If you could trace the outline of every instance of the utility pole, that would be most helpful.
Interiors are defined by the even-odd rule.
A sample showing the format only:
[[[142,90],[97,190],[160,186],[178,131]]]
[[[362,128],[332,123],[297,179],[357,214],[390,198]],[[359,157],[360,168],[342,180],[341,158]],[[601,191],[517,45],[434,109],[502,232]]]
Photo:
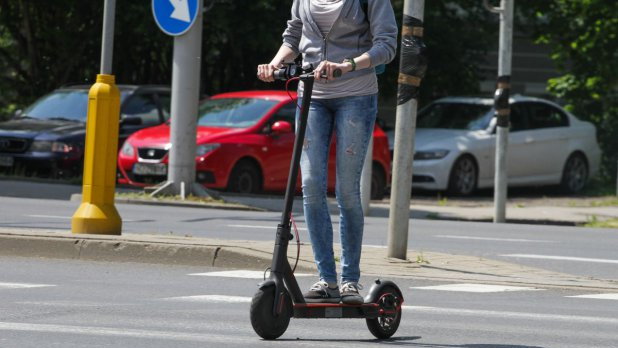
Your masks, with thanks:
[[[116,170],[116,164],[120,115],[120,93],[115,83],[115,78],[112,73],[113,44],[116,0],[105,0],[104,5],[102,43],[100,67],[100,74],[97,75],[95,84],[89,89],[85,149],[82,192],[82,202],[72,217],[71,225],[72,233],[81,234],[98,234],[121,235],[122,221],[114,205]]]
[[[427,68],[426,49],[422,40],[423,34],[424,0],[405,0],[404,4],[401,49],[396,116],[392,185],[391,192],[388,239],[388,257],[406,259],[407,255],[411,189],[412,183],[412,168],[414,152],[414,143],[417,113],[419,88]]]
[[[495,115],[497,119],[496,134],[495,171],[494,196],[494,223],[502,223],[506,221],[506,208],[508,175],[507,170],[507,158],[508,142],[510,119],[510,107],[509,103],[510,91],[510,83],[512,60],[512,44],[514,0],[501,0],[501,5],[497,8],[490,5],[488,0],[484,0],[484,4],[489,11],[500,14],[499,58],[497,86],[494,97]]]

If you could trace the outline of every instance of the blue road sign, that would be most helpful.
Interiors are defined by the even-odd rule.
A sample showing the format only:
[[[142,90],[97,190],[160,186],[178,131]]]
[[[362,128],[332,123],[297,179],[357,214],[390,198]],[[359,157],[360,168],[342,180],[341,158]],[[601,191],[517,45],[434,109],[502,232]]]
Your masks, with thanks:
[[[199,0],[152,0],[152,10],[155,21],[161,30],[165,33],[172,36],[178,36],[183,34],[189,30],[197,17]]]

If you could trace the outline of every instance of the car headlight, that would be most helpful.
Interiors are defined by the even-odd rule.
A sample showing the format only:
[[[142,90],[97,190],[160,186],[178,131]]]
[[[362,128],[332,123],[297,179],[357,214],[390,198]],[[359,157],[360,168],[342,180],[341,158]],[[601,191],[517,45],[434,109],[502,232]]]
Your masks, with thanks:
[[[30,147],[30,151],[35,152],[51,152],[52,150],[52,142],[50,141],[33,141],[33,142]]]
[[[210,144],[205,144],[197,146],[196,151],[196,157],[200,157],[205,155],[221,146],[221,144],[217,143],[208,143]]]
[[[30,151],[35,152],[44,152],[67,153],[75,153],[81,151],[80,147],[74,144],[70,144],[62,142],[42,141],[34,141],[30,147]]]
[[[125,141],[121,149],[121,153],[126,156],[128,157],[132,157],[135,155],[135,151],[133,146],[132,145],[129,141]]]
[[[426,160],[441,159],[447,156],[449,152],[450,151],[442,149],[439,149],[435,150],[431,150],[421,151],[415,152],[414,156],[414,160]]]

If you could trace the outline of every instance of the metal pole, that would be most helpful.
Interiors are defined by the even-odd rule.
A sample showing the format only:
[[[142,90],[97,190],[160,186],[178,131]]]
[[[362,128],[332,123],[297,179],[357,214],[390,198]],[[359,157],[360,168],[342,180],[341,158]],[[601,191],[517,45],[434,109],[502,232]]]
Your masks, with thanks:
[[[373,131],[369,141],[368,148],[366,154],[362,171],[361,180],[361,186],[360,190],[361,194],[361,199],[363,210],[364,215],[367,216],[369,215],[370,204],[371,194],[372,161],[373,153]]]
[[[183,35],[174,37],[171,107],[171,136],[170,162],[168,180],[172,194],[177,195],[181,193],[181,186],[185,185],[185,191],[191,193],[196,191],[195,185],[196,169],[195,165],[196,151],[196,136],[200,78],[202,35],[202,11],[198,11],[197,19],[190,29]],[[197,8],[202,9],[202,1],[200,0]]]
[[[398,83],[398,104],[396,112],[396,118],[392,186],[390,200],[389,229],[388,238],[388,256],[393,258],[406,259],[408,243],[408,229],[410,210],[410,201],[412,181],[412,170],[417,110],[417,98],[421,80],[424,76],[427,65],[426,59],[424,55],[425,47],[422,41],[423,31],[424,0],[405,0],[404,3],[400,68]]]
[[[494,97],[497,122],[496,133],[495,172],[494,195],[494,223],[502,223],[506,221],[506,208],[508,175],[507,170],[507,152],[508,146],[510,106],[509,103],[512,47],[513,17],[514,0],[501,0],[501,7],[497,10],[500,14],[499,58],[497,88]]]
[[[100,74],[112,75],[113,42],[115,15],[115,10],[116,0],[105,0],[104,5],[103,31],[102,36],[102,48],[101,53]]]

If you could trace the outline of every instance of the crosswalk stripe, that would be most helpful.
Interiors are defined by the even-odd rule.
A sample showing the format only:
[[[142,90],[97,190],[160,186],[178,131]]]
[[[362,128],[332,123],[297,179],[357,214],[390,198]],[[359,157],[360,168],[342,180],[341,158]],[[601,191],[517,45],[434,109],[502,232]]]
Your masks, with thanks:
[[[446,291],[463,292],[486,293],[502,292],[519,291],[533,291],[544,290],[541,289],[530,287],[505,286],[501,285],[473,284],[448,284],[444,285],[431,286],[417,287],[410,287],[411,289],[430,290]]]
[[[540,320],[547,321],[575,322],[601,324],[609,324],[614,325],[618,324],[618,318],[602,317],[577,316],[573,315],[565,315],[538,313],[515,312],[503,311],[479,310],[452,308],[445,308],[418,306],[407,306],[403,305],[401,309],[412,311],[419,313],[425,313],[443,315],[454,315],[478,317],[488,317],[504,319]]]
[[[571,296],[567,296],[565,297],[573,298],[577,298],[596,299],[617,300],[618,300],[618,293],[610,293],[606,294],[591,294],[583,295]]]
[[[175,297],[165,298],[162,300],[175,301],[195,302],[218,303],[247,303],[251,302],[251,297],[234,296],[218,295],[197,295],[195,296],[191,296]]]
[[[233,278],[258,279],[264,279],[265,272],[261,271],[239,270],[235,270],[231,271],[220,271],[216,272],[196,273],[188,274],[194,276],[222,277]],[[311,276],[311,274],[298,273],[294,273],[295,277],[300,277]],[[268,271],[265,276],[268,277]]]
[[[14,283],[0,282],[0,289],[11,289],[30,288],[51,287],[55,286],[57,285],[43,284],[38,284],[18,283]]]
[[[589,258],[562,256],[537,255],[531,254],[506,254],[499,256],[508,257],[519,258],[540,259],[566,261],[588,262],[593,263],[603,263],[618,264],[618,260],[607,259]]]

